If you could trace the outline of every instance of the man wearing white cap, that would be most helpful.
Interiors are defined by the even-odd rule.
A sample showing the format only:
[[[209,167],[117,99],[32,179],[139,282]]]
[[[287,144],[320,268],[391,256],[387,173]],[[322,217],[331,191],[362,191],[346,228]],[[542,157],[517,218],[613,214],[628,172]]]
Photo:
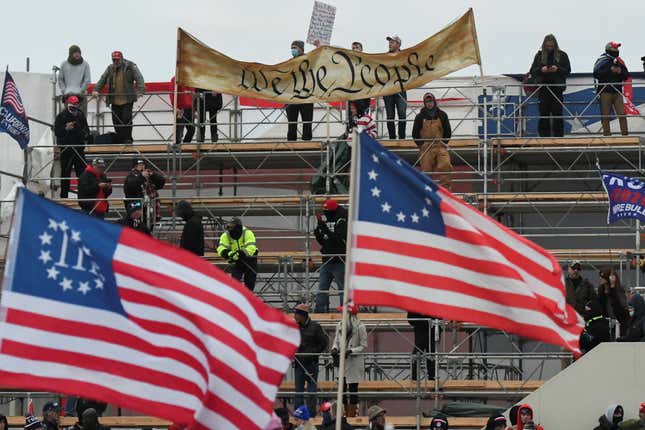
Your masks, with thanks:
[[[398,139],[405,139],[406,131],[406,121],[407,99],[407,95],[405,91],[383,97],[386,111],[388,133],[390,139],[396,139],[396,129],[394,120],[395,116],[395,110],[398,117]],[[401,43],[401,39],[398,35],[387,36],[386,39],[389,43],[388,48],[388,52],[393,55],[400,53]]]

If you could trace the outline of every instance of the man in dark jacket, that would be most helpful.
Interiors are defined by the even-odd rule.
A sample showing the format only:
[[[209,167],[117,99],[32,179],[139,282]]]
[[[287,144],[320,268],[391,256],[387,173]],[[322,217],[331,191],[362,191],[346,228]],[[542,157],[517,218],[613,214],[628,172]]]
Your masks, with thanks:
[[[145,85],[143,77],[136,64],[124,58],[121,51],[114,51],[111,56],[112,58],[112,64],[108,66],[96,85],[93,92],[93,96],[97,96],[107,83],[108,89],[107,104],[111,106],[113,123],[117,137],[117,143],[132,143],[132,115],[133,105],[137,100],[145,92]]]
[[[408,312],[407,317],[409,324],[413,327],[414,339],[414,347],[412,353],[412,365],[411,380],[417,380],[418,376],[418,367],[422,369],[422,364],[417,363],[416,356],[418,353],[425,354],[436,352],[436,345],[435,341],[436,335],[436,326],[427,319],[433,317],[413,312]],[[426,359],[427,379],[435,380],[435,361],[431,358]]]
[[[209,90],[201,89],[196,89],[197,96],[195,109],[197,110],[199,126],[198,127],[198,142],[204,142],[205,138],[206,124],[210,124],[210,130],[211,142],[214,143],[218,141],[218,133],[217,116],[218,112],[223,106],[223,98],[221,93],[213,92]],[[206,116],[207,112],[209,122],[205,124]]]
[[[83,211],[90,215],[103,219],[110,208],[107,199],[112,192],[111,179],[108,179],[105,173],[105,160],[98,158],[93,161],[92,165],[88,165],[85,170],[80,176],[78,184],[78,193],[79,205]]]
[[[315,313],[325,313],[329,311],[329,291],[332,280],[335,280],[340,294],[344,288],[345,260],[347,234],[347,211],[339,205],[337,201],[333,199],[327,199],[323,205],[323,214],[317,214],[317,226],[314,232],[316,239],[321,246],[322,262],[319,278],[319,287],[315,302]]]
[[[61,407],[59,403],[50,401],[44,405],[43,410],[43,419],[42,423],[45,430],[59,430],[59,423],[60,419]]]
[[[129,201],[126,205],[126,216],[117,222],[124,226],[129,227],[133,229],[148,235],[151,235],[151,232],[143,220],[143,210],[142,205],[140,201]]]
[[[628,325],[623,331],[624,335],[620,337],[617,341],[624,342],[645,342],[645,301],[641,295],[637,293],[633,293],[628,302],[628,310],[630,318]]]
[[[294,318],[300,329],[301,342],[294,361],[295,388],[296,392],[294,403],[296,408],[304,404],[305,383],[307,385],[306,389],[310,396],[307,401],[307,408],[314,417],[317,409],[316,406],[317,380],[319,367],[319,355],[327,349],[329,340],[319,323],[312,320],[309,316],[309,307],[305,304],[299,304],[295,307]]]
[[[67,97],[67,108],[59,113],[56,118],[54,128],[60,157],[61,171],[61,185],[60,198],[68,198],[71,172],[73,168],[78,179],[86,167],[84,147],[89,137],[89,129],[85,115],[80,109],[80,99],[75,95]]]
[[[297,129],[298,115],[299,113],[302,120],[302,140],[312,140],[312,124],[314,111],[314,107],[313,103],[302,103],[300,104],[289,104],[285,106],[285,109],[288,122],[287,140],[292,141],[297,140]],[[295,58],[304,55],[304,42],[301,40],[294,40],[291,45],[291,55]]]
[[[599,301],[597,299],[588,302],[585,307],[583,316],[585,320],[585,328],[582,333],[580,339],[580,346],[584,353],[588,352],[593,348],[603,342],[610,342],[610,328],[608,320],[603,315],[601,306]]]
[[[202,217],[194,212],[192,205],[188,202],[184,200],[178,202],[175,211],[176,216],[182,218],[185,222],[180,241],[180,247],[200,256],[204,256],[204,231],[202,223]]]
[[[439,172],[437,178],[440,184],[447,189],[451,189],[451,178],[452,166],[449,153],[447,149],[448,142],[451,137],[451,127],[447,114],[438,108],[435,96],[428,92],[423,97],[424,106],[414,120],[412,135],[420,151],[419,155],[420,167],[423,172]]]
[[[569,305],[573,306],[580,315],[584,314],[584,308],[586,303],[596,299],[596,293],[594,288],[587,279],[582,277],[581,272],[582,269],[580,261],[575,260],[568,266],[568,275],[565,280],[566,292],[566,300]]]
[[[133,199],[139,199],[143,202],[146,196],[149,200],[149,204],[154,205],[154,213],[155,219],[151,220],[152,222],[148,223],[147,212],[144,210],[144,222],[148,225],[153,226],[155,221],[159,220],[161,208],[158,198],[158,190],[163,188],[165,184],[165,177],[161,173],[146,167],[145,159],[137,159],[132,170],[127,174],[124,184],[124,193],[126,198],[125,205]]]
[[[538,95],[540,116],[538,128],[538,134],[542,137],[562,137],[564,133],[563,108],[563,94],[567,77],[571,71],[570,61],[566,52],[560,50],[555,35],[550,34],[545,36],[541,49],[535,56],[531,68],[531,75],[535,77],[536,83],[541,85]]]
[[[609,136],[611,134],[609,113],[613,106],[616,116],[618,117],[621,134],[626,136],[628,133],[627,120],[625,115],[625,111],[622,90],[623,82],[628,79],[630,75],[624,62],[619,56],[619,49],[622,44],[615,42],[609,42],[605,47],[605,52],[595,61],[593,72],[594,78],[598,81],[597,90],[599,96],[601,113],[602,117],[601,121],[603,130],[603,135]]]
[[[103,425],[99,423],[99,414],[95,409],[91,408],[86,408],[83,412],[79,417],[79,422],[75,423],[71,430],[110,430],[109,427]]]

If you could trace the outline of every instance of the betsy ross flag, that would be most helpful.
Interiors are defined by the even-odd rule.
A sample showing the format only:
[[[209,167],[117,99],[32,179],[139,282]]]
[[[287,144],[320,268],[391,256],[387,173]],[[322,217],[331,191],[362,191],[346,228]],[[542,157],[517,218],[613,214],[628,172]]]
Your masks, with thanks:
[[[354,302],[359,305],[394,307],[450,320],[472,322],[529,338],[563,346],[579,354],[578,340],[584,323],[571,306],[566,304],[565,287],[561,269],[557,262],[548,252],[479,212],[383,147],[376,141],[363,133],[360,137],[360,150],[355,154],[356,173],[351,234],[350,281]]]
[[[12,136],[18,143],[23,150],[29,145],[30,134],[28,120],[20,94],[14,80],[7,70],[5,76],[2,97],[0,100],[0,132],[4,132]]]
[[[242,285],[201,258],[130,229],[96,219],[48,201],[22,189],[18,196],[11,233],[1,301],[0,344],[0,386],[33,390],[44,390],[82,396],[126,407],[196,429],[262,429],[269,422],[278,386],[290,364],[300,341],[299,330],[285,314],[265,304]]]

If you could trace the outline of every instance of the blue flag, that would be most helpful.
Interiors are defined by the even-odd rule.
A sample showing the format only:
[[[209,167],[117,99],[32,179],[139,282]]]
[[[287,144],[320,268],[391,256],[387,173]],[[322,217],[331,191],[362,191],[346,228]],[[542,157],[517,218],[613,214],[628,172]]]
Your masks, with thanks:
[[[18,143],[23,150],[29,145],[30,135],[28,120],[17,86],[8,71],[6,71],[2,96],[0,103],[0,132],[5,132],[12,136]]]
[[[609,201],[609,208],[607,222],[611,224],[619,220],[630,218],[634,218],[645,222],[645,183],[637,179],[611,173],[602,173],[602,177],[603,185],[608,195]]]

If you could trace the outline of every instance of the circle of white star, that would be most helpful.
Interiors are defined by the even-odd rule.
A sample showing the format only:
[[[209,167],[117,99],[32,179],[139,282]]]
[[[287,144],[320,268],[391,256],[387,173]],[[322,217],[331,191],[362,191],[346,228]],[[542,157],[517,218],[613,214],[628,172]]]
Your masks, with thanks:
[[[100,266],[94,261],[90,260],[90,269],[87,271],[95,277],[90,281],[76,281],[77,287],[74,287],[75,279],[67,277],[56,267],[67,268],[67,266],[58,262],[54,262],[52,255],[52,250],[46,248],[53,245],[52,241],[55,235],[48,232],[61,232],[66,235],[69,230],[69,239],[72,244],[76,245],[83,255],[91,258],[91,250],[82,244],[81,231],[74,230],[67,224],[65,220],[58,222],[53,219],[48,219],[48,226],[38,237],[41,247],[40,254],[38,259],[45,266],[46,272],[46,279],[55,281],[63,292],[76,291],[84,295],[93,290],[103,290],[105,282],[105,276],[101,273]],[[63,275],[61,280],[59,275]]]

